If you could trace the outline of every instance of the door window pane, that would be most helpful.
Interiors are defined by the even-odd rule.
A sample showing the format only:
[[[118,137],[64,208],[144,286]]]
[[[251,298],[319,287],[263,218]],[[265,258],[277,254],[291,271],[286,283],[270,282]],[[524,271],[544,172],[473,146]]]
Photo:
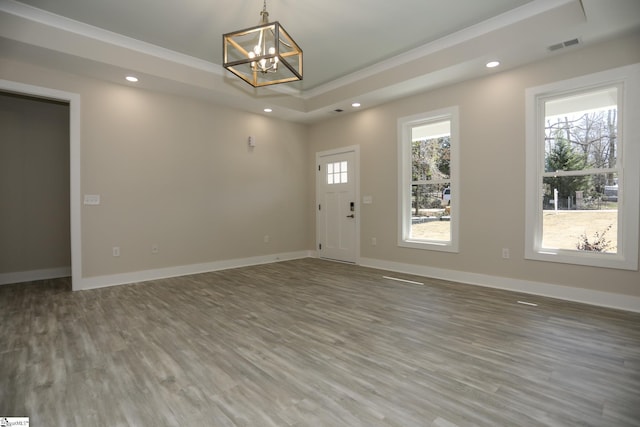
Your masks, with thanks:
[[[327,184],[335,184],[348,183],[348,162],[344,162],[327,163]]]

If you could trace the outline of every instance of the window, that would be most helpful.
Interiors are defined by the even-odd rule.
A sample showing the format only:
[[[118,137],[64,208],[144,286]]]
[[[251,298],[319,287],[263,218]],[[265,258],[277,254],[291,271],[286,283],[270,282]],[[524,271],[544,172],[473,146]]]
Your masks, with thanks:
[[[399,234],[398,245],[407,247],[457,252],[458,248],[459,195],[458,138],[457,126],[458,118],[457,106],[433,112],[402,118],[398,120],[399,158]]]
[[[342,161],[343,162],[327,163],[327,184],[335,184],[348,183],[348,162]]]
[[[638,200],[640,149],[640,130],[638,125],[640,88],[640,66],[634,65],[527,90],[527,229],[525,255],[531,259],[625,269],[637,269],[638,245]]]

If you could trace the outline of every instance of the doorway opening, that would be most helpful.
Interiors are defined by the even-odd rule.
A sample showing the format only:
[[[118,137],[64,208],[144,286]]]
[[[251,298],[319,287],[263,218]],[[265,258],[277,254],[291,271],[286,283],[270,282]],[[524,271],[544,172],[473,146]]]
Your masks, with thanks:
[[[68,205],[67,216],[70,247],[70,257],[72,290],[82,289],[81,264],[81,252],[80,171],[80,98],[79,94],[72,93],[0,79],[0,92],[19,98],[34,98],[44,102],[68,105],[68,161],[67,166],[69,171],[67,184],[68,188]],[[44,269],[39,273],[44,275],[53,274],[58,270],[49,271]],[[38,280],[34,276],[31,280]],[[26,197],[35,197],[28,194]],[[20,281],[20,276],[15,277]],[[9,280],[12,276],[7,276]]]

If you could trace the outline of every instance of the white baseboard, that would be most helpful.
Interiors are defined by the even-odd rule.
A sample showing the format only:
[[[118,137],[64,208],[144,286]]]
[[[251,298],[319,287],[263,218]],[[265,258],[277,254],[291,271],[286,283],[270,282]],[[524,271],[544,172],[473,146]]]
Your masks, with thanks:
[[[367,258],[360,258],[357,263],[361,266],[474,285],[554,298],[635,312],[640,312],[640,297],[532,281],[480,274]],[[221,261],[111,275],[82,278],[81,283],[73,283],[73,290],[91,289],[209,272],[255,265],[312,257],[317,257],[316,251],[299,251],[293,252]],[[72,276],[70,267],[57,268],[8,273],[0,273],[0,285]]]
[[[71,266],[67,267],[63,267],[16,272],[6,273],[0,273],[0,285],[28,282],[32,281],[58,278],[71,276]]]
[[[554,298],[604,307],[612,308],[635,312],[640,312],[640,297],[585,289],[567,286],[480,274],[409,264],[366,258],[360,258],[359,265],[374,268],[439,279],[462,283],[506,290]]]
[[[82,278],[80,283],[73,283],[73,290],[84,290],[155,280],[210,272],[241,267],[271,263],[310,257],[309,251],[299,251],[237,259],[216,261],[212,262],[165,268],[110,275]]]

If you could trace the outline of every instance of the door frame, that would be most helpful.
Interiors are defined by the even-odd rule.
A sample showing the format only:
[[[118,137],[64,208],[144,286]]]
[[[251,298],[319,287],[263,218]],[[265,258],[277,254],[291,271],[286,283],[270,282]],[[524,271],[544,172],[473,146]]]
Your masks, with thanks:
[[[72,290],[83,289],[82,276],[81,221],[81,167],[80,148],[81,144],[80,115],[80,94],[67,92],[49,88],[0,79],[0,90],[8,92],[61,101],[69,103],[69,115],[70,133],[69,137],[70,155],[70,226]]]
[[[323,175],[317,172],[321,157],[329,156],[348,153],[354,153],[355,161],[353,177],[355,181],[355,204],[356,208],[355,215],[355,240],[354,244],[355,252],[355,264],[360,264],[360,212],[361,208],[360,197],[360,145],[351,145],[343,147],[319,152],[315,153],[315,174],[316,178],[315,191],[315,224],[316,234],[314,251],[316,259],[320,257],[318,248],[320,241],[320,216],[318,210],[318,206],[320,203],[321,181]]]

